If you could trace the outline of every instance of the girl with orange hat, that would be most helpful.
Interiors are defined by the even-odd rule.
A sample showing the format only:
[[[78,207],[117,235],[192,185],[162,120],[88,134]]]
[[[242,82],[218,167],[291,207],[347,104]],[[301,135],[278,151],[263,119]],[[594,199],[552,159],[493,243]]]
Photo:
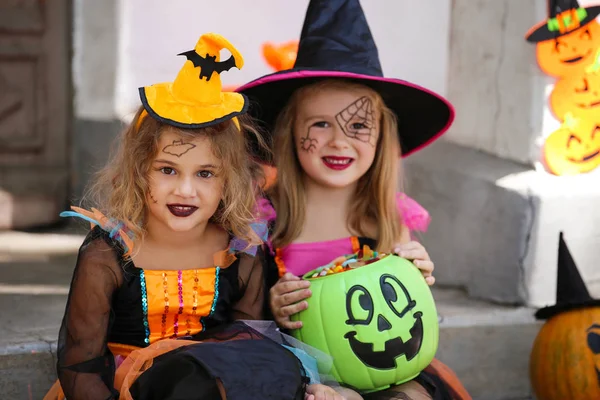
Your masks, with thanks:
[[[82,218],[90,222],[93,228],[80,248],[58,341],[58,381],[44,399],[205,399],[224,398],[231,399],[270,398],[303,400],[306,395],[319,399],[336,395],[331,389],[317,383],[308,386],[308,371],[295,353],[246,324],[234,320],[261,319],[265,295],[263,266],[260,248],[266,233],[265,223],[256,220],[254,212],[259,188],[260,169],[250,151],[249,136],[260,145],[263,141],[244,117],[249,101],[243,94],[222,92],[220,73],[233,67],[242,68],[243,59],[235,47],[220,35],[210,33],[201,36],[194,49],[180,54],[187,58],[175,81],[139,88],[141,105],[133,122],[121,135],[117,153],[99,174],[90,194],[96,201],[90,212],[76,207],[62,215]],[[232,52],[228,60],[219,60],[221,48]]]

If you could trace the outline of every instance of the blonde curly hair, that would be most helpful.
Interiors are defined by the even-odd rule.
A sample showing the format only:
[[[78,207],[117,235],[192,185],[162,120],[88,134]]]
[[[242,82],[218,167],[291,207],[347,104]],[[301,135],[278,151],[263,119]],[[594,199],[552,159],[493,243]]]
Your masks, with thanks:
[[[158,150],[158,144],[161,133],[168,129],[180,135],[182,139],[192,139],[204,136],[209,139],[214,154],[226,166],[222,172],[224,178],[223,199],[211,220],[236,237],[246,241],[251,245],[258,245],[262,243],[261,238],[249,226],[255,221],[256,202],[265,181],[261,166],[251,155],[250,137],[262,154],[271,154],[261,135],[247,116],[238,117],[241,132],[231,119],[213,126],[199,129],[188,129],[174,128],[147,115],[140,117],[144,109],[140,107],[131,123],[117,138],[110,158],[105,167],[96,174],[82,201],[88,207],[95,207],[108,217],[126,223],[134,235],[134,241],[142,238],[145,234],[146,201],[149,188],[149,174],[152,163]]]

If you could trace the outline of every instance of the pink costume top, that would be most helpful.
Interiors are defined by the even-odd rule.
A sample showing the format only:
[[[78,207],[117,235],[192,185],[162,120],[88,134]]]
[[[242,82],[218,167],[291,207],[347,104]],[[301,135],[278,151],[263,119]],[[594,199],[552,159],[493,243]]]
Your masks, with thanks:
[[[280,276],[287,271],[297,276],[301,276],[318,267],[327,264],[336,256],[356,252],[360,247],[360,240],[356,237],[347,237],[339,239],[317,242],[293,243],[280,249],[270,249],[275,256],[275,261],[278,267]],[[430,216],[426,209],[404,193],[397,193],[396,198],[398,210],[404,223],[410,231],[426,231],[430,221]],[[276,216],[275,212],[268,200],[264,199],[259,204],[263,217],[270,221],[274,220]]]

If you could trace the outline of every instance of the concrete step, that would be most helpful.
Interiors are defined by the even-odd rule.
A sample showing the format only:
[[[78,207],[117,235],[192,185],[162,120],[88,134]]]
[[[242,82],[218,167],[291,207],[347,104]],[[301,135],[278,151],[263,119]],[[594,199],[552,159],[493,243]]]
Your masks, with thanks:
[[[55,365],[56,343],[59,328],[65,305],[75,256],[51,257],[42,262],[37,256],[35,260],[26,260],[21,257],[17,260],[0,262],[0,313],[2,317],[0,327],[0,399],[41,399],[56,379]]]
[[[592,297],[600,297],[600,269],[597,264],[597,251],[600,241],[597,206],[600,201],[600,169],[591,174],[581,174],[568,179],[536,171],[526,166],[443,140],[439,140],[414,156],[406,159],[406,188],[430,214],[434,222],[422,238],[437,266],[436,281],[440,284],[466,287],[470,296],[509,304],[525,304],[535,308],[555,303],[559,231],[564,231],[566,241]]]
[[[479,400],[512,400],[532,398],[531,389],[528,376],[529,358],[534,340],[541,326],[533,316],[534,312],[531,308],[503,306],[469,298],[463,290],[434,288],[433,292],[441,319],[440,326],[440,344],[436,357],[451,367],[461,380],[474,399]]]
[[[38,243],[38,248],[52,248],[51,252],[27,250],[28,245],[13,245],[10,252],[6,250],[10,234],[5,232],[3,237],[4,249],[0,249],[0,313],[2,320],[0,327],[0,398],[23,399],[41,399],[56,379],[56,340],[78,247],[63,237],[56,240],[55,233],[29,234],[25,243]],[[475,400],[523,400],[532,398],[528,378],[528,357],[539,325],[533,318],[533,309],[508,307],[470,299],[463,291],[449,288],[435,287],[434,292],[441,320],[440,344],[437,357],[453,369],[465,385]],[[53,247],[44,242],[44,234],[56,242]],[[18,234],[13,239],[23,240],[25,236]],[[77,237],[80,244],[83,237]]]

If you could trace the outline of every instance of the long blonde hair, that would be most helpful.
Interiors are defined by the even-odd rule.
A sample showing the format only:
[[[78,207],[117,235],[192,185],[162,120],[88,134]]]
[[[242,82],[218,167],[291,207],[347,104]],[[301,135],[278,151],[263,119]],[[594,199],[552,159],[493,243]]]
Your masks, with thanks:
[[[325,80],[303,87],[296,91],[278,117],[274,130],[274,154],[278,177],[275,185],[271,188],[270,193],[277,212],[277,218],[271,239],[275,247],[283,247],[293,242],[300,234],[305,222],[306,197],[303,177],[304,173],[299,162],[293,136],[293,132],[298,106],[304,95],[330,89],[357,90],[367,90],[376,110],[380,111],[380,133],[377,145],[375,158],[370,168],[358,181],[355,193],[350,203],[347,218],[348,230],[363,237],[368,232],[368,226],[376,226],[377,244],[378,251],[391,251],[393,245],[400,237],[403,227],[396,206],[395,198],[399,183],[399,170],[400,146],[397,133],[397,122],[395,114],[386,106],[381,96],[375,91],[363,85],[341,80]]]
[[[105,167],[97,173],[85,195],[83,202],[98,209],[110,218],[125,222],[134,235],[134,240],[143,237],[145,230],[146,201],[149,188],[149,172],[157,151],[161,133],[169,129],[188,139],[203,137],[209,138],[213,154],[221,160],[224,167],[221,173],[224,177],[223,197],[216,214],[210,219],[235,236],[246,241],[251,245],[259,245],[262,241],[249,225],[255,221],[256,200],[264,181],[260,165],[251,157],[249,141],[246,136],[253,135],[255,141],[263,152],[270,153],[261,136],[246,115],[238,118],[243,134],[239,131],[233,121],[229,120],[213,126],[199,129],[186,129],[174,128],[147,115],[140,120],[141,106],[131,123],[115,141],[111,157]]]

